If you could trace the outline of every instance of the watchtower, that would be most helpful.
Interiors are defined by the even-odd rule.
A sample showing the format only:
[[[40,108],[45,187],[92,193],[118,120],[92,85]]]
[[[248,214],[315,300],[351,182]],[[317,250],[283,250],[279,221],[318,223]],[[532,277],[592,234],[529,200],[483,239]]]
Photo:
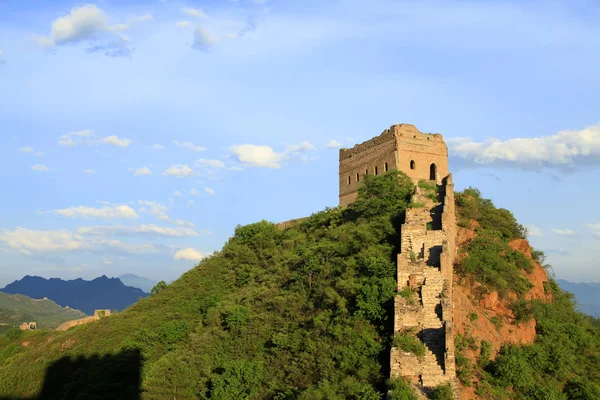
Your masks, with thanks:
[[[346,206],[356,199],[361,181],[365,175],[378,175],[386,172],[391,169],[396,169],[405,173],[416,183],[420,180],[430,180],[440,184],[448,174],[448,154],[447,147],[441,134],[423,134],[412,124],[396,124],[385,130],[380,135],[357,145],[349,149],[344,148],[340,149],[339,158],[339,201],[341,206]]]

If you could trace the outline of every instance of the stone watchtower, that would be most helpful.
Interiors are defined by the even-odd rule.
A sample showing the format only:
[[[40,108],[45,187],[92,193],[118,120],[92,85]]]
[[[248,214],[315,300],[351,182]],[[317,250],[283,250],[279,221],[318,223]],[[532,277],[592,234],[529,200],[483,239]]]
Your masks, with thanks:
[[[339,179],[339,204],[344,207],[355,201],[363,177],[370,174],[379,175],[393,168],[403,172],[413,179],[415,190],[411,200],[412,206],[406,210],[406,219],[400,230],[400,252],[397,256],[397,294],[394,304],[394,335],[417,337],[421,341],[424,350],[418,354],[412,353],[410,348],[402,348],[403,341],[398,341],[400,347],[392,347],[390,357],[390,378],[405,378],[414,385],[415,390],[423,394],[440,384],[449,384],[453,387],[454,399],[458,399],[454,353],[453,310],[453,267],[456,251],[456,224],[453,180],[448,168],[447,148],[441,134],[422,134],[414,125],[397,123],[378,136],[351,148],[340,150]]]
[[[448,175],[448,150],[441,134],[422,134],[413,124],[396,124],[385,130],[378,136],[348,149],[340,149],[339,156],[339,202],[341,206],[346,206],[356,199],[362,176],[371,174],[376,175],[384,173],[391,169],[396,169],[405,173],[416,182],[420,180],[435,180],[439,185],[442,179]]]

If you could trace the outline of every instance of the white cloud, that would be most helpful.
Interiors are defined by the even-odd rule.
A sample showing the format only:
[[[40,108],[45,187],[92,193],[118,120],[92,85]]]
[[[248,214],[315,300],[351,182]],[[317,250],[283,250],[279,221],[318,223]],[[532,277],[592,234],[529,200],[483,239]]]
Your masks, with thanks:
[[[339,141],[335,140],[329,140],[326,145],[326,147],[331,148],[341,148],[342,146],[342,145]]]
[[[115,206],[94,207],[82,206],[78,206],[50,211],[49,212],[72,218],[78,217],[89,218],[95,218],[108,219],[123,218],[130,219],[139,218],[138,214],[136,213],[134,209],[127,205],[119,205]]]
[[[206,159],[202,158],[195,161],[195,166],[198,167],[204,167],[221,168],[225,168],[225,164],[221,160],[213,159]]]
[[[182,197],[183,197],[183,194],[179,191],[175,191],[173,194],[173,196]]]
[[[135,169],[134,175],[137,176],[149,176],[153,174],[151,170],[147,167],[143,167]]]
[[[208,18],[206,14],[203,10],[199,8],[183,8],[182,11],[186,14],[193,17],[204,19]]]
[[[174,256],[175,261],[176,260],[184,260],[197,261],[201,261],[201,260],[206,257],[198,251],[192,248],[186,248],[177,251]]]
[[[114,135],[100,138],[90,129],[72,132],[63,135],[59,137],[59,144],[63,146],[72,147],[83,144],[91,145],[104,144],[125,148],[129,146],[132,142],[132,140],[125,138],[120,138]]]
[[[533,237],[543,236],[540,228],[534,225],[530,225],[526,227],[528,232],[528,236]]]
[[[172,143],[182,148],[188,149],[194,151],[201,152],[206,150],[206,148],[202,146],[195,145],[194,143],[188,141],[188,142],[183,143],[173,139]]]
[[[76,230],[78,234],[84,236],[99,236],[103,237],[110,236],[134,236],[139,235],[150,236],[177,237],[198,236],[199,233],[187,227],[163,227],[152,224],[143,224],[145,225],[133,226],[125,226],[121,225],[107,226],[98,226],[80,227]]]
[[[192,188],[190,191],[190,195],[195,196],[200,196],[200,192],[195,188]]]
[[[82,171],[89,174],[91,174],[95,173],[95,169],[86,169]]]
[[[192,48],[199,50],[207,51],[210,50],[213,45],[218,41],[217,37],[211,34],[207,29],[200,25],[197,25],[194,31]]]
[[[114,261],[106,259],[102,259],[102,263],[105,265],[114,265],[115,263]]]
[[[165,148],[165,147],[159,144],[154,144],[152,147],[153,150],[164,150]]]
[[[552,232],[559,235],[573,235],[574,233],[575,232],[569,229],[551,229],[551,233]]]
[[[311,150],[316,150],[316,149],[312,144],[307,141],[303,141],[303,142],[297,145],[291,145],[287,146],[287,153],[296,152],[305,152]]]
[[[167,212],[169,208],[162,204],[153,201],[143,200],[138,200],[138,204],[142,206],[139,210],[139,212],[147,212],[149,213],[158,219],[164,221],[171,221],[171,219],[166,212]]]
[[[39,36],[35,35],[31,38],[41,47],[51,47],[57,45],[61,45],[96,40],[103,35],[109,35],[114,37],[123,42],[127,42],[128,38],[122,34],[128,30],[135,24],[139,22],[152,20],[152,16],[148,14],[140,16],[133,16],[125,23],[110,25],[108,18],[102,9],[93,4],[89,4],[77,8],[73,8],[68,15],[55,19],[51,25],[51,31],[49,36]]]
[[[185,221],[180,219],[176,219],[173,221],[176,225],[181,226],[183,226],[192,228],[196,226],[195,225],[194,223]],[[205,231],[201,231],[204,233],[209,233],[211,232]]]
[[[195,203],[196,202],[192,199],[190,200],[188,200],[187,205],[190,206],[194,205]]]
[[[166,170],[163,173],[164,176],[174,176],[179,178],[182,177],[191,176],[197,174],[189,167],[190,166],[178,164],[180,165],[174,165],[170,167]]]
[[[48,172],[49,170],[50,169],[46,166],[41,164],[36,164],[31,167],[32,170],[39,172]]]
[[[26,147],[24,147],[20,148],[20,152],[27,153],[33,153],[34,151],[34,149],[32,147],[28,146]]]
[[[215,193],[213,189],[207,187],[206,189],[205,187],[205,193],[206,193],[211,196],[215,194],[213,193]]]
[[[484,142],[475,142],[470,138],[451,138],[447,140],[450,154],[471,162],[484,165],[505,164],[519,166],[572,166],[579,161],[585,161],[600,165],[600,124],[579,130],[565,130],[553,135],[534,138],[516,138],[505,140],[489,139]]]
[[[42,252],[69,251],[87,248],[90,245],[84,241],[80,236],[76,235],[71,232],[66,230],[46,231],[33,231],[25,228],[18,227],[14,231],[4,230],[0,233],[0,241],[9,247],[31,256],[33,252]]]
[[[114,136],[110,136],[100,139],[100,143],[102,143],[124,148],[128,147],[132,142],[132,140],[124,138],[117,138],[119,137],[112,135]]]
[[[35,156],[39,156],[40,157],[44,156],[44,153],[42,152],[35,152]]]
[[[596,224],[586,224],[586,226],[594,230],[595,230],[594,234],[599,237],[600,237],[600,223]]]
[[[271,147],[262,145],[254,145],[250,144],[236,145],[231,146],[230,150],[237,158],[241,162],[247,165],[257,167],[276,168],[280,168],[283,162],[307,152],[317,150],[311,143],[305,141],[297,145],[288,145],[285,152],[276,152]]]
[[[190,21],[177,21],[175,24],[176,27],[181,28],[186,28],[192,25]]]
[[[280,168],[280,165],[284,158],[284,154],[275,152],[271,147],[262,145],[242,144],[244,145],[234,145],[230,147],[231,151],[238,159],[241,162],[248,165],[257,167]]]

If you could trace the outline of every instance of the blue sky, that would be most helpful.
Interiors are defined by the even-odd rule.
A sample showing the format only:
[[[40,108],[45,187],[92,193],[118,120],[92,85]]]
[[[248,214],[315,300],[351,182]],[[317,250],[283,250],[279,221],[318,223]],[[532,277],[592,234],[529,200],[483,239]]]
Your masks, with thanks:
[[[545,251],[558,277],[576,281],[600,281],[600,215],[595,208],[600,194],[600,103],[597,67],[600,61],[600,5],[589,1],[522,2],[484,1],[305,1],[101,1],[94,3],[4,0],[0,4],[0,182],[0,287],[26,274],[67,278],[113,276],[129,272],[155,279],[175,279],[204,255],[219,249],[238,225],[260,220],[283,221],[337,205],[338,148],[369,139],[398,121],[415,124],[421,131],[443,133],[450,150],[450,165],[458,189],[474,185],[501,207],[509,208],[530,231],[531,244]]]

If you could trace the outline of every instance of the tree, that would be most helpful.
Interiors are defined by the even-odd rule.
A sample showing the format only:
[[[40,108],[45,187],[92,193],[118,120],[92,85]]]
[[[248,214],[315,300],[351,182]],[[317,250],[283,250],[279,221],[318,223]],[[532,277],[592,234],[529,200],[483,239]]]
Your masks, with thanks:
[[[159,281],[151,290],[150,295],[154,295],[159,293],[161,291],[167,287],[167,285],[165,281]]]

